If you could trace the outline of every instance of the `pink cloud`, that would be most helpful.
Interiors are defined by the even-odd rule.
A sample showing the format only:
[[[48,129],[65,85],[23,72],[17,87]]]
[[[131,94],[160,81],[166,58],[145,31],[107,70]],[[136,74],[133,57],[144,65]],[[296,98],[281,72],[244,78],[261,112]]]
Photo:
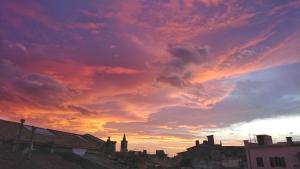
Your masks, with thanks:
[[[201,0],[202,3],[209,7],[210,6],[215,6],[220,4],[221,3],[223,2],[220,0]]]
[[[80,29],[93,30],[97,30],[103,28],[104,24],[102,23],[96,23],[90,22],[92,23],[81,23],[67,24],[66,26],[67,28],[76,29]]]

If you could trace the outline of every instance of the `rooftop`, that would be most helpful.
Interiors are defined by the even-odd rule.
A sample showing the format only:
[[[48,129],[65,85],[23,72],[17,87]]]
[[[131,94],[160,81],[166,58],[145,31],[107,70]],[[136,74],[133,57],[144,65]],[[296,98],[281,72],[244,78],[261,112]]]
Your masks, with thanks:
[[[94,136],[90,135],[83,135],[71,133],[55,130],[36,127],[35,133],[34,136],[34,143],[37,144],[53,143],[58,146],[71,147],[81,148],[96,149],[101,145],[105,143],[104,141]],[[7,140],[5,141],[13,140],[15,139],[19,129],[20,123],[2,120],[0,120],[0,140]],[[24,142],[30,142],[31,132],[33,126],[28,125],[24,125],[24,127],[21,134],[20,140]]]
[[[257,135],[253,143],[253,140],[244,140],[244,144],[246,148],[261,148],[280,147],[296,147],[300,146],[300,141],[296,140],[298,141],[293,140],[293,137],[286,137],[286,141],[281,141],[283,140],[278,141],[278,139],[275,139],[276,142],[274,144],[274,140],[271,136],[267,135]],[[294,137],[296,138],[298,137]]]

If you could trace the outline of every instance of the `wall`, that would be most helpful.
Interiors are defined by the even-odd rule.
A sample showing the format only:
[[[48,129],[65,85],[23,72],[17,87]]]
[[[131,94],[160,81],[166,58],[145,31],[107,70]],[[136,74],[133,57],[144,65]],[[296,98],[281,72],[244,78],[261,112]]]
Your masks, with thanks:
[[[248,168],[251,169],[277,169],[281,168],[282,169],[282,167],[271,167],[269,158],[272,157],[285,157],[286,167],[288,169],[297,169],[293,166],[296,164],[300,165],[299,164],[299,160],[296,155],[300,152],[300,146],[264,146],[260,147],[259,146],[255,147],[251,147],[250,150],[248,149],[246,152],[247,156],[247,160],[248,159],[250,154],[251,160],[251,167],[253,168],[250,168],[250,162],[248,162]],[[262,157],[264,162],[264,167],[257,167],[256,161],[256,157]]]

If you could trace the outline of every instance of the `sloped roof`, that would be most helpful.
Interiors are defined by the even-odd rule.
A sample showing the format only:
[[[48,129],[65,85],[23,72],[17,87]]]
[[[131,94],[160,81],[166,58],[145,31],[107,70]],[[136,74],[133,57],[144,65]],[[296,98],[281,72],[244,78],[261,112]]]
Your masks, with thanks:
[[[99,148],[99,144],[86,138],[84,135],[77,134],[54,130],[37,127],[36,126],[35,134],[33,139],[35,144],[53,143],[58,146],[77,148],[82,148],[95,149]],[[0,140],[11,140],[16,138],[17,133],[19,129],[20,123],[12,122],[10,121],[0,120]],[[21,136],[20,140],[24,142],[28,142],[30,141],[32,126],[26,125],[24,125]],[[101,143],[101,139],[97,138],[99,143],[100,141]],[[92,137],[96,138],[95,136]]]
[[[103,146],[106,142],[105,141],[98,138],[90,134],[84,134],[83,137],[88,140],[97,144],[100,146]]]

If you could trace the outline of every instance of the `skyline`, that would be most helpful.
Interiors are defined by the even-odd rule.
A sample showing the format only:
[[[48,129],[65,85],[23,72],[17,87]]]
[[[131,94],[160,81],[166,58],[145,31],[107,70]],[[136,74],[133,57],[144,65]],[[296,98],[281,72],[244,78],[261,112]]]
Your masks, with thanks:
[[[158,1],[135,0],[121,1],[97,0],[85,1],[81,0],[63,1],[19,1],[1,0],[0,12],[0,119],[16,121],[23,117],[32,125],[79,133],[90,133],[104,139],[110,136],[119,143],[124,133],[129,141],[129,149],[147,149],[153,152],[156,149],[165,149],[167,153],[174,154],[194,144],[194,140],[203,138],[212,133],[226,145],[241,145],[243,139],[247,139],[249,134],[268,134],[278,138],[288,135],[299,136],[300,132],[295,130],[300,127],[297,123],[300,119],[300,58],[299,54],[300,44],[300,1],[252,1],[190,0]]]

